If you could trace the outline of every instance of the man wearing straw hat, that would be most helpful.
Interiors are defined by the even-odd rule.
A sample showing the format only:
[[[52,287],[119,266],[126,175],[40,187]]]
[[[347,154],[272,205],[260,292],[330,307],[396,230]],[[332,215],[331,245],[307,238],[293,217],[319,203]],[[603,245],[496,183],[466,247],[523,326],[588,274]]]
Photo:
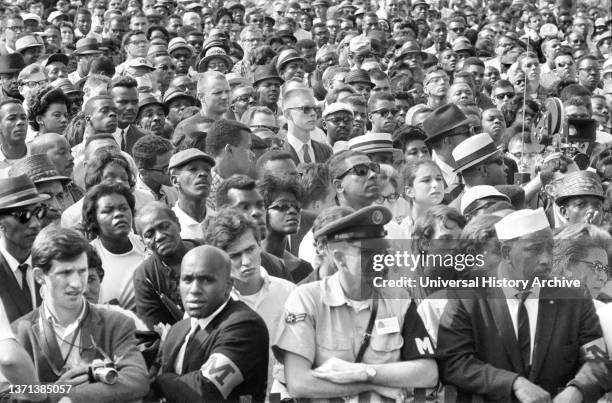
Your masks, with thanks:
[[[501,260],[496,277],[488,277],[482,280],[483,289],[455,291],[454,298],[450,298],[440,323],[438,335],[439,364],[442,382],[457,386],[460,393],[484,395],[485,400],[517,400],[521,402],[549,401],[554,397],[555,401],[595,401],[612,388],[611,363],[607,355],[601,329],[592,300],[581,286],[555,286],[555,280],[550,275],[552,263],[552,233],[544,211],[526,209],[510,213],[495,225],[496,234],[501,243]]]

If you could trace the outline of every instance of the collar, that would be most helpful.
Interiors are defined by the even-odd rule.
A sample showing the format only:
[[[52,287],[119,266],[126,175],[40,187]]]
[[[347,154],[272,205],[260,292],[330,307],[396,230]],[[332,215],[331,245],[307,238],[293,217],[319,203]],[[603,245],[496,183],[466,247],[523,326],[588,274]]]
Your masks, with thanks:
[[[270,286],[271,281],[269,275],[263,266],[260,266],[260,276],[263,280],[263,282],[262,287],[258,290],[256,294],[260,292],[263,290],[268,291]],[[233,293],[237,296],[242,296],[239,290],[234,287],[232,289],[232,293]]]
[[[191,328],[194,329],[196,325],[199,325],[201,329],[206,329],[206,328],[215,317],[219,315],[222,310],[226,307],[231,297],[227,297],[229,298],[216,310],[210,315],[204,318],[194,318],[192,317],[190,318]]]
[[[198,222],[192,217],[185,212],[180,208],[178,200],[177,201],[174,206],[173,209],[179,220],[179,222],[183,222],[187,224],[188,225],[199,225],[205,222],[208,217],[213,215],[212,214],[212,210],[208,209],[207,209],[205,218],[202,222]]]
[[[321,283],[323,294],[323,299],[324,303],[332,307],[336,307],[344,305],[347,303],[347,299],[345,295],[339,280],[339,274],[335,273],[327,278],[326,280]]]
[[[304,144],[308,145],[309,149],[312,149],[312,141],[309,137],[309,139],[307,142],[303,142],[295,136],[290,133],[287,133],[287,140],[292,147],[293,147],[296,152],[300,152],[301,151]]]
[[[530,291],[528,298],[534,298],[538,299],[539,297],[541,287],[535,286],[525,290],[518,290],[514,288],[510,287],[501,287],[506,299],[515,299],[517,295],[525,291]],[[498,277],[503,278],[508,278],[504,274],[504,265],[503,263],[498,266]]]
[[[0,252],[6,261],[10,268],[13,273],[15,273],[18,271],[18,267],[21,263],[10,254],[6,248],[4,238],[0,238]],[[31,254],[23,263],[28,264],[32,268]]]
[[[47,299],[43,299],[43,311],[44,319],[52,323],[54,327],[58,328],[63,330],[65,334],[71,333],[76,330],[86,315],[87,309],[87,302],[83,296],[81,301],[83,302],[81,310],[76,320],[65,326],[62,326],[57,319],[57,315],[55,314],[55,310],[49,305]]]

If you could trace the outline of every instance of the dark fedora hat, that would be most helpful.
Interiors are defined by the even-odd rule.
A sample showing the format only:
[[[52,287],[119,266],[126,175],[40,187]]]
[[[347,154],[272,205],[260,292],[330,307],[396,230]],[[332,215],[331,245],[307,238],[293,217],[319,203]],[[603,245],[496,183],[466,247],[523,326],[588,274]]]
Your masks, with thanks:
[[[139,104],[138,111],[137,115],[139,115],[144,107],[151,105],[160,105],[163,109],[165,114],[169,113],[168,112],[168,108],[165,104],[160,101],[151,93],[146,92],[144,93],[139,93]]]
[[[425,131],[427,136],[426,143],[434,142],[447,136],[452,130],[462,126],[469,127],[469,120],[459,107],[454,104],[446,104],[434,110],[423,122],[423,128]]]
[[[44,194],[39,194],[32,180],[26,175],[18,176],[0,179],[0,211],[12,210],[13,209],[38,203],[49,199],[51,196]]]
[[[23,175],[27,175],[34,184],[56,180],[66,182],[70,182],[71,178],[59,174],[56,167],[46,154],[34,154],[19,160],[13,164],[9,170],[9,176],[13,177]]]
[[[270,79],[278,80],[282,84],[284,81],[279,75],[274,65],[268,64],[266,65],[262,65],[257,67],[254,72],[253,77],[253,85],[256,86],[259,82]]]
[[[74,53],[76,56],[85,55],[100,54],[103,52],[99,48],[98,41],[94,38],[83,38],[78,40],[76,44],[76,49]]]
[[[368,72],[362,69],[354,69],[349,71],[345,77],[344,81],[348,84],[363,83],[369,84],[372,87],[376,86],[371,82],[370,76]]]
[[[6,55],[0,55],[0,73],[15,73],[20,71],[26,66],[24,59],[22,55],[18,53],[13,53]]]

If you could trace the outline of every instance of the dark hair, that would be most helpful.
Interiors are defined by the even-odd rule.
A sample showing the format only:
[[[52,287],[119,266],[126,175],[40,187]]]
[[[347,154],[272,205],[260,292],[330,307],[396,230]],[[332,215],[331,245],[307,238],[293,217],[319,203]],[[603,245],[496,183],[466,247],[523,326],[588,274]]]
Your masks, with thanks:
[[[324,199],[330,191],[329,170],[326,164],[322,163],[303,163],[298,166],[299,181],[304,189],[304,198],[301,200],[304,205],[308,205],[318,200]]]
[[[425,141],[427,138],[425,131],[421,128],[417,126],[406,125],[402,125],[394,131],[392,135],[394,148],[401,149],[404,153],[406,150],[406,146],[411,142],[417,140],[421,140]]]
[[[209,224],[205,235],[206,243],[224,250],[228,248],[230,244],[236,241],[243,234],[250,230],[258,243],[260,239],[259,234],[259,230],[256,223],[242,211],[238,209],[225,209],[218,212]]]
[[[176,152],[182,151],[190,148],[194,148],[198,149],[203,152],[206,152],[206,141],[207,133],[199,131],[194,131],[186,132],[183,130],[179,131],[175,131],[171,140],[173,144],[176,148]],[[211,118],[209,123],[215,122]]]
[[[258,177],[262,172],[263,168],[269,161],[284,160],[293,160],[291,155],[289,152],[281,150],[271,150],[262,154],[258,159],[255,166]]]
[[[570,84],[560,91],[560,98],[562,102],[564,102],[573,97],[591,97],[591,92],[585,87],[579,84]]]
[[[275,198],[282,192],[286,192],[294,195],[297,200],[301,202],[303,198],[304,190],[302,186],[298,181],[297,178],[286,176],[265,175],[264,178],[257,182],[257,189],[261,194],[264,200],[264,204],[266,208],[271,205]]]
[[[525,193],[524,189],[520,186],[516,185],[496,185],[495,188],[502,193],[509,197],[511,205],[515,209],[523,209],[525,202]]]
[[[387,92],[383,92],[379,93],[373,93],[370,97],[367,104],[368,108],[368,112],[372,110],[374,105],[377,101],[384,101],[395,102],[395,99],[391,93]]]
[[[94,153],[91,159],[88,163],[84,181],[86,190],[88,190],[102,181],[103,172],[106,166],[112,163],[116,164],[125,169],[128,176],[129,186],[132,189],[135,185],[135,178],[129,164],[123,155],[112,152],[106,149],[97,149]]]
[[[215,25],[215,27],[224,16],[228,16],[233,24],[234,21],[233,16],[231,12],[228,10],[224,8],[220,8],[216,13],[213,20]]]
[[[228,144],[233,146],[237,146],[242,142],[242,137],[238,135],[242,130],[250,134],[251,131],[249,127],[241,123],[234,120],[221,119],[214,122],[209,131],[206,137],[206,149],[208,153],[214,157],[219,155],[223,149]]]
[[[147,29],[146,37],[150,40],[151,37],[153,32],[158,31],[162,32],[164,34],[166,42],[170,42],[170,35],[168,31],[162,26],[152,26]]]
[[[100,282],[103,280],[105,272],[102,266],[102,261],[99,255],[94,247],[89,244],[88,243],[88,247],[86,251],[87,255],[87,264],[89,269],[95,269],[98,275]]]
[[[39,267],[46,275],[50,271],[54,260],[61,261],[72,261],[79,257],[82,253],[87,252],[90,246],[86,239],[79,233],[75,230],[57,226],[47,226],[40,231],[35,240],[32,246],[31,254],[33,267]]]
[[[108,57],[104,56],[99,56],[92,60],[90,67],[89,73],[90,75],[97,74],[105,76],[112,78],[116,72],[114,63],[112,59]]]
[[[437,205],[430,208],[426,211],[425,215],[417,219],[412,234],[413,239],[431,240],[435,233],[438,223],[442,223],[445,227],[449,221],[455,221],[459,227],[463,229],[466,224],[466,219],[457,209],[443,205]]]
[[[111,80],[111,81],[109,85],[109,89],[115,88],[118,87],[133,88],[137,88],[138,87],[138,83],[135,78],[134,78],[130,76],[118,76]]]
[[[82,143],[86,126],[87,126],[86,115],[83,111],[79,111],[69,122],[65,130],[64,131],[64,135],[68,141],[71,147],[75,146]]]
[[[87,235],[91,239],[93,239],[99,235],[100,231],[97,221],[96,214],[98,200],[102,197],[117,194],[123,196],[127,202],[133,215],[135,208],[135,201],[134,196],[129,188],[121,183],[105,181],[96,185],[87,191],[83,199],[82,218],[83,226]]]
[[[48,86],[39,90],[35,96],[28,99],[28,120],[30,125],[34,130],[39,131],[40,127],[35,117],[44,115],[51,105],[55,103],[64,103],[68,111],[70,108],[70,103],[67,97],[61,89]]]
[[[152,168],[155,164],[158,156],[169,152],[173,150],[172,144],[165,138],[155,135],[149,134],[151,135],[146,135],[137,140],[132,149],[132,155],[136,164],[139,169],[147,169]]]
[[[244,190],[253,190],[256,188],[256,184],[255,180],[250,177],[246,175],[239,174],[235,174],[222,181],[217,189],[216,194],[216,206],[219,208],[223,208],[229,206],[230,202],[228,195],[229,190],[233,189]]]

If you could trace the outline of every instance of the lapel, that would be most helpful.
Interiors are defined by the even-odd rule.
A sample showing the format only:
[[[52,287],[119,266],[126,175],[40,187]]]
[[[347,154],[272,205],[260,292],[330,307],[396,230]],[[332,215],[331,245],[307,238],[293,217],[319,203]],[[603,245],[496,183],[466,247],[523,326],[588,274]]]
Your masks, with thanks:
[[[535,337],[532,364],[529,379],[536,379],[541,369],[550,346],[552,333],[558,316],[558,302],[548,296],[547,288],[542,288],[538,304],[538,315]]]
[[[108,349],[102,338],[102,331],[104,327],[103,319],[99,313],[93,309],[91,305],[87,302],[87,311],[81,327],[81,341],[80,339],[81,350],[80,354],[83,362],[89,363],[100,356],[100,355],[92,341],[92,338],[99,347],[109,355],[111,359],[115,359],[111,355],[112,351],[108,351]]]
[[[19,314],[16,318],[8,318],[12,321],[30,312],[25,308],[26,304],[26,301],[21,293],[21,288],[9,266],[1,253],[0,255],[0,278],[5,277],[2,282],[6,291],[11,297],[13,300],[14,305]],[[36,303],[39,304],[40,300],[39,286],[37,283],[36,292]]]
[[[496,325],[498,334],[503,341],[503,345],[506,350],[508,357],[514,368],[514,372],[521,374],[524,372],[517,340],[505,297],[500,289],[495,288],[487,290],[487,300],[491,315]]]
[[[201,348],[204,344],[210,333],[205,329],[199,328],[195,334],[191,337],[187,344],[183,360],[183,364],[182,373],[184,374],[190,371],[190,367],[194,362],[198,367],[201,365],[197,359],[199,356],[198,352],[200,352]]]
[[[291,154],[292,158],[296,164],[296,165],[299,164],[299,158],[296,151],[294,149],[288,141],[285,141],[284,147],[286,151],[287,151]]]
[[[190,329],[190,319],[188,318],[177,323],[172,327],[176,328],[171,332],[166,339],[166,345],[163,350],[163,373],[174,372],[174,367],[177,355],[184,341],[186,336]]]

